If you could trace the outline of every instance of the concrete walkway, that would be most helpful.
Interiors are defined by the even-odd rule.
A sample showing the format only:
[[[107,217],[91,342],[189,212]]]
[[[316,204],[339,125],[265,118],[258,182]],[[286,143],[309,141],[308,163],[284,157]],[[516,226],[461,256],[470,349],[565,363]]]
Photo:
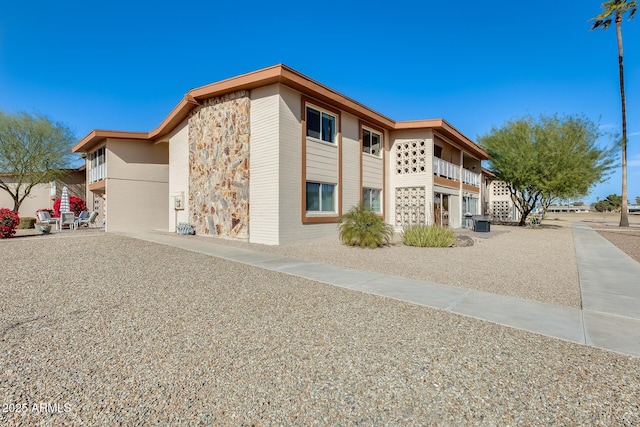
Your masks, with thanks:
[[[640,357],[640,264],[629,257],[589,227],[577,222],[573,228],[583,305],[583,309],[555,305],[529,300],[370,272],[293,259],[267,253],[217,244],[213,241],[190,239],[163,233],[121,233],[127,236],[209,255],[257,267],[276,271],[350,289],[393,298],[501,324],[545,335]]]

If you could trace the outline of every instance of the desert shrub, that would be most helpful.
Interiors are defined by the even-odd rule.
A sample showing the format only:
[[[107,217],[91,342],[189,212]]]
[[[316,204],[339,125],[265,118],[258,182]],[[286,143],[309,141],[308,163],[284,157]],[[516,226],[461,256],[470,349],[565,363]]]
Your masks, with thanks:
[[[402,240],[405,245],[423,247],[452,247],[455,243],[455,235],[452,229],[435,225],[425,226],[427,225],[413,225],[405,229],[402,234]]]
[[[22,217],[17,228],[18,229],[27,229],[34,228],[34,225],[36,221],[36,218],[30,217]]]
[[[78,217],[82,211],[86,210],[86,206],[84,200],[78,197],[70,195],[69,200],[70,210]],[[60,206],[61,198],[57,198],[54,202],[53,209],[55,217],[60,217]]]
[[[20,223],[20,219],[18,214],[12,210],[5,208],[0,208],[0,238],[7,238],[12,237],[15,233],[16,229]]]
[[[339,218],[340,239],[345,245],[363,247],[376,248],[390,243],[393,232],[392,227],[384,222],[383,218],[371,210],[360,205],[353,207]]]

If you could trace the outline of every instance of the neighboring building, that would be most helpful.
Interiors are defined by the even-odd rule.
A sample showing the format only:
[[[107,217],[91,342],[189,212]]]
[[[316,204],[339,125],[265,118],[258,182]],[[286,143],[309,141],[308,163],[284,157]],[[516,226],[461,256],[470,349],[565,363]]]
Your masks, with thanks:
[[[456,228],[464,225],[464,214],[481,214],[480,175],[481,161],[489,158],[486,152],[443,119],[396,122],[345,96],[283,65],[271,67],[191,90],[155,130],[150,132],[92,131],[74,146],[73,152],[87,152],[87,199],[96,202],[105,214],[106,231],[158,228],[174,231],[177,222],[190,222],[199,234],[207,234],[271,245],[336,234],[339,215],[361,202],[371,207],[398,229],[409,224],[436,223]]]
[[[65,176],[55,181],[35,185],[20,206],[19,213],[19,217],[36,217],[35,212],[40,209],[52,209],[54,200],[60,197],[64,186],[68,186],[69,195],[76,196],[85,199],[86,195],[85,178],[85,166],[75,169],[68,169]],[[8,192],[0,189],[0,207],[5,207],[11,209],[14,207],[14,201]],[[18,180],[10,174],[2,174],[2,181],[14,190]]]
[[[568,206],[550,205],[547,209],[547,213],[588,213],[591,211],[591,207],[587,205],[573,206]]]
[[[482,189],[483,211],[483,215],[488,216],[491,220],[499,222],[512,222],[520,220],[520,213],[514,203],[509,189],[507,183],[503,181],[497,180],[495,174],[488,170],[483,168],[482,173],[483,184]]]

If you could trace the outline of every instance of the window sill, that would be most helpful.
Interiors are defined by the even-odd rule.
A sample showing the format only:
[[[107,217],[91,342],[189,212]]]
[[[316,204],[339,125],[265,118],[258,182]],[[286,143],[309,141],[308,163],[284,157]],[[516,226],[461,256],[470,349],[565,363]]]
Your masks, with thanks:
[[[324,145],[332,147],[337,148],[337,143],[333,142],[329,142],[311,137],[306,136],[307,143],[310,142],[318,143]]]
[[[334,212],[332,213],[328,212],[327,214],[317,213],[306,213],[303,219],[303,224],[308,224],[329,223],[334,223],[338,222],[338,215]]]

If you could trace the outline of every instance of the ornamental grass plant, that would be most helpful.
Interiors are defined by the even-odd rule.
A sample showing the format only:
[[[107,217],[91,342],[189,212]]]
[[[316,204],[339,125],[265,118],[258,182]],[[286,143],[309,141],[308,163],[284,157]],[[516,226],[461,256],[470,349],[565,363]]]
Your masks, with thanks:
[[[340,231],[339,236],[341,241],[348,246],[355,246],[373,248],[381,247],[390,243],[393,234],[393,230],[391,226],[385,223],[383,218],[378,214],[367,208],[362,205],[358,205],[353,207],[346,213],[341,216],[339,220],[339,227]]]
[[[436,225],[413,225],[405,229],[402,234],[402,240],[405,245],[421,247],[452,247],[455,243],[455,233],[449,228]]]

